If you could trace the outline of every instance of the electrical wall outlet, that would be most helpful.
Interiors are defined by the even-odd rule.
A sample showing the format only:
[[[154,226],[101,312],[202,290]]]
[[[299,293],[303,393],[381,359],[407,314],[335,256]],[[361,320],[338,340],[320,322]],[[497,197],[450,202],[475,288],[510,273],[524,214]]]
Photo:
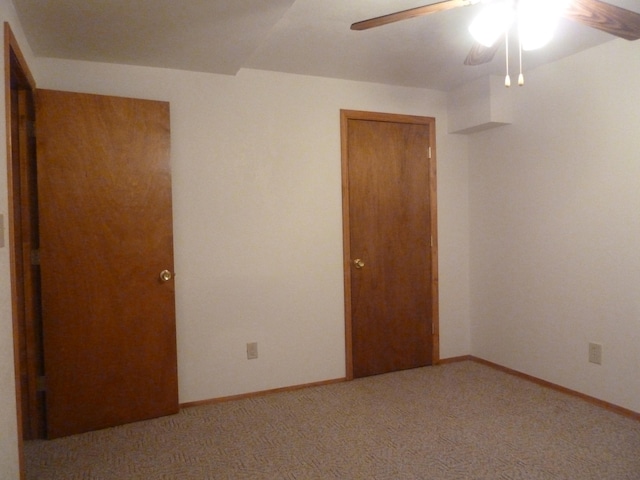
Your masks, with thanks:
[[[589,342],[588,358],[589,362],[600,365],[602,364],[602,345],[597,343]]]
[[[246,348],[247,346],[247,359],[257,359],[258,357],[258,346],[257,342],[250,342],[252,343],[247,343]]]

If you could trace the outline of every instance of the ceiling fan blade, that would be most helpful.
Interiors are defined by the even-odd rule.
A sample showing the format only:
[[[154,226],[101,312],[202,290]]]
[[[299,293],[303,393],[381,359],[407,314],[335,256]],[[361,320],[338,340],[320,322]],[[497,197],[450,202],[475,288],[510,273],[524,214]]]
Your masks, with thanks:
[[[603,2],[599,0],[572,0],[570,4],[565,11],[564,16],[579,23],[586,25],[628,40],[635,40],[640,39],[640,14],[626,9]]]
[[[351,25],[351,30],[364,30],[400,21],[407,19],[426,15],[455,8],[472,5],[480,0],[446,0],[433,4],[401,11],[386,15],[358,22]]]
[[[495,55],[501,44],[501,41],[496,41],[493,46],[487,47],[477,42],[475,42],[465,60],[463,64],[471,66],[487,63],[491,61]]]

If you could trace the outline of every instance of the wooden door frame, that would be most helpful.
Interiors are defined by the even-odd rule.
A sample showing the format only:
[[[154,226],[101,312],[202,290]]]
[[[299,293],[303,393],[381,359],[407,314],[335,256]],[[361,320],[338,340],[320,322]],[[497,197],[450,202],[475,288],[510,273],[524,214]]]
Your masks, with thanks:
[[[25,434],[31,436],[32,432],[25,432],[23,426],[23,417],[31,413],[23,411],[24,402],[30,405],[29,393],[22,391],[21,373],[24,369],[33,370],[27,366],[23,365],[22,355],[24,351],[23,345],[26,340],[24,333],[25,328],[23,310],[25,299],[20,286],[24,284],[23,265],[23,258],[19,258],[17,242],[22,238],[21,223],[14,215],[21,200],[19,193],[14,190],[15,182],[21,181],[22,175],[20,170],[21,160],[15,157],[16,147],[13,142],[12,101],[11,76],[14,72],[20,80],[20,88],[25,90],[34,99],[36,84],[24,57],[9,24],[5,21],[4,28],[5,105],[7,157],[8,203],[8,220],[10,253],[11,303],[13,329],[14,361],[16,392],[17,434],[20,478],[25,479],[25,467],[23,445],[23,438]],[[30,378],[28,383],[35,383],[36,378]]]
[[[429,125],[429,140],[431,148],[429,175],[430,215],[430,226],[432,237],[432,243],[430,251],[430,259],[432,271],[431,289],[432,301],[432,365],[439,364],[439,323],[438,278],[438,259],[436,163],[435,118],[409,115],[350,110],[342,109],[340,113],[342,176],[343,257],[345,313],[346,378],[351,381],[354,377],[353,354],[353,332],[351,294],[352,294],[350,236],[349,169],[348,126],[348,120],[358,120]]]

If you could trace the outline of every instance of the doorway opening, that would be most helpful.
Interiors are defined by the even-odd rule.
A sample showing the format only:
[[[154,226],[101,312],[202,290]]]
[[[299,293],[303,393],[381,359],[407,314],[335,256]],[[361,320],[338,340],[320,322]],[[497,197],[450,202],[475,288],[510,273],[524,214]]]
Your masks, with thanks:
[[[40,274],[38,257],[39,241],[37,183],[35,144],[35,81],[8,23],[4,23],[5,59],[5,95],[7,148],[8,212],[14,351],[19,458],[21,475],[24,476],[23,441],[45,437],[44,390],[38,379],[43,377],[40,281]]]
[[[11,269],[15,359],[19,418],[23,439],[44,438],[44,392],[38,380],[43,376],[40,284],[37,176],[35,145],[35,83],[9,25],[5,23],[5,52],[7,119],[9,210],[9,224],[11,255]]]

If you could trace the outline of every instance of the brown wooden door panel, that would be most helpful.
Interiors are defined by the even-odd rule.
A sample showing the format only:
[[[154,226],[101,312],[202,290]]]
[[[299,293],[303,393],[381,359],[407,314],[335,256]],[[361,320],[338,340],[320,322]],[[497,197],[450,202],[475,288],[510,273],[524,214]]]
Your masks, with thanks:
[[[163,269],[173,271],[171,180],[169,161],[169,108],[167,103],[105,96],[38,90],[36,104],[41,250],[44,356],[47,390],[46,395],[48,436],[51,438],[174,413],[178,410],[174,292],[173,281],[162,283],[158,276]]]
[[[412,123],[404,119],[395,122],[391,116],[369,119],[361,115],[349,119],[343,112],[343,127],[345,131],[347,166],[345,170],[347,178],[348,228],[347,269],[351,339],[353,376],[359,377],[432,364],[433,353],[432,340],[433,305],[432,290],[433,277],[431,244],[432,208],[430,197],[431,167],[429,157],[431,127],[429,123]],[[355,259],[363,260],[364,267],[356,269]]]

